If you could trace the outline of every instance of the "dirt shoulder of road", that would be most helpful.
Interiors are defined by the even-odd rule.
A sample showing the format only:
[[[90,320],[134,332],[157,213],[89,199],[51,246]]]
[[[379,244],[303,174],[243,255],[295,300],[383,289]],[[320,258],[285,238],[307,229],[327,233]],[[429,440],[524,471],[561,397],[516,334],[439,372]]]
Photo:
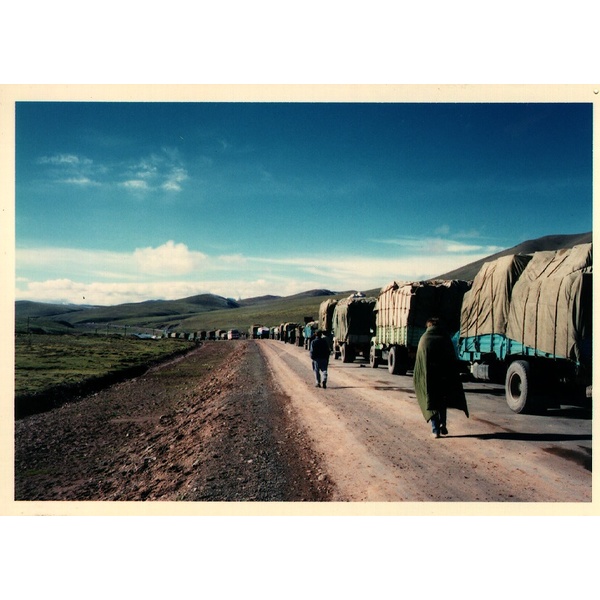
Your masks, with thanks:
[[[267,374],[264,359],[253,343],[241,341],[207,343],[186,356],[151,369],[145,374],[49,412],[20,419],[15,424],[15,500],[20,501],[157,501],[239,502],[248,501],[325,501],[331,497],[333,485],[323,470],[321,458],[312,450],[307,432],[301,427],[286,395],[274,388]]]

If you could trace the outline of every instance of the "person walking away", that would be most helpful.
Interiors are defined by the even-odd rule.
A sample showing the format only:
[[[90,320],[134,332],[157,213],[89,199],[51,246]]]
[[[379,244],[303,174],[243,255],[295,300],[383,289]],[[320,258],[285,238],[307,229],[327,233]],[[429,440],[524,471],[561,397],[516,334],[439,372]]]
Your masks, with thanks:
[[[313,371],[315,375],[316,383],[316,387],[327,388],[328,367],[330,352],[329,344],[322,330],[318,330],[315,337],[311,343],[310,348],[310,356],[312,360]]]
[[[419,341],[413,374],[414,386],[419,405],[426,422],[431,421],[432,437],[437,438],[448,434],[447,426],[447,408],[453,408],[463,410],[468,419],[469,415],[466,399],[460,378],[457,359],[451,338],[442,326],[438,318],[429,318],[426,324],[427,329]]]

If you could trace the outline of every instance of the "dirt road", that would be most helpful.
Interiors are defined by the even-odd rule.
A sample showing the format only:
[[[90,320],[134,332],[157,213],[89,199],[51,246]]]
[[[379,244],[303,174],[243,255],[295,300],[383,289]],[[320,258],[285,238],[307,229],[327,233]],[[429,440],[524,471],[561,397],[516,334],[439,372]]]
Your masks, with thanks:
[[[83,500],[227,502],[253,501],[304,502],[463,502],[590,503],[592,494],[591,453],[592,423],[590,410],[567,408],[552,415],[534,416],[514,415],[499,396],[498,385],[464,384],[472,418],[450,411],[447,438],[433,439],[416,403],[411,377],[390,375],[385,368],[373,369],[359,361],[348,364],[331,360],[328,389],[314,388],[308,351],[272,339],[207,343],[183,358],[150,370],[146,374],[50,412],[20,419],[15,424],[15,500]]]
[[[512,413],[498,393],[499,386],[465,383],[471,416],[468,420],[462,412],[450,411],[448,421],[449,437],[433,439],[417,405],[411,377],[390,375],[385,368],[371,369],[366,363],[330,361],[329,381],[327,390],[315,388],[310,375],[310,361],[304,349],[278,342],[263,342],[259,345],[267,359],[275,380],[290,397],[304,424],[313,437],[315,449],[324,457],[327,472],[336,486],[332,500],[368,501],[519,502],[590,502],[592,488],[591,459],[592,413],[576,409],[553,416],[525,416]]]
[[[298,426],[288,399],[274,388],[269,380],[265,363],[255,344],[240,342],[216,342],[203,345],[186,356],[151,369],[143,376],[121,383],[76,402],[71,402],[49,412],[22,418],[15,423],[15,500],[20,501],[210,501],[315,502],[329,500],[331,483],[320,467],[320,459],[313,451],[304,430]]]

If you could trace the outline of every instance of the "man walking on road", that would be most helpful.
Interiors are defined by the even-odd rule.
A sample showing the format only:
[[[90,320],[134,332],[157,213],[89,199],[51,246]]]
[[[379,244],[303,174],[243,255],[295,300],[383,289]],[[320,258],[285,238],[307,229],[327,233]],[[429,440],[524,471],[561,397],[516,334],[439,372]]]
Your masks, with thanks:
[[[468,418],[469,414],[466,399],[460,378],[456,356],[451,338],[443,328],[437,318],[431,318],[426,323],[427,329],[421,338],[418,345],[413,376],[414,380],[414,387],[421,410],[426,421],[431,421],[432,431],[432,437],[437,438],[447,434],[446,421],[447,408],[454,408],[464,411]]]
[[[322,330],[318,330],[310,345],[310,355],[315,376],[316,382],[316,387],[327,388],[328,365],[330,353],[329,343]]]

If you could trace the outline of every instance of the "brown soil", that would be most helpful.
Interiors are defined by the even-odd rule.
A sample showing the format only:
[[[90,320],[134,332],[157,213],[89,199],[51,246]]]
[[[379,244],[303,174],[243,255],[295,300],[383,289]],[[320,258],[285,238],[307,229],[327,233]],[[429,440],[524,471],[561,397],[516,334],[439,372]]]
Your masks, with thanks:
[[[238,343],[207,343],[186,356],[154,368],[143,375],[47,413],[27,417],[15,422],[15,500],[108,500],[257,501],[324,501],[330,498],[333,486],[321,466],[321,458],[312,449],[306,432],[300,424],[287,396],[273,386],[263,357],[256,344],[242,341]]]

